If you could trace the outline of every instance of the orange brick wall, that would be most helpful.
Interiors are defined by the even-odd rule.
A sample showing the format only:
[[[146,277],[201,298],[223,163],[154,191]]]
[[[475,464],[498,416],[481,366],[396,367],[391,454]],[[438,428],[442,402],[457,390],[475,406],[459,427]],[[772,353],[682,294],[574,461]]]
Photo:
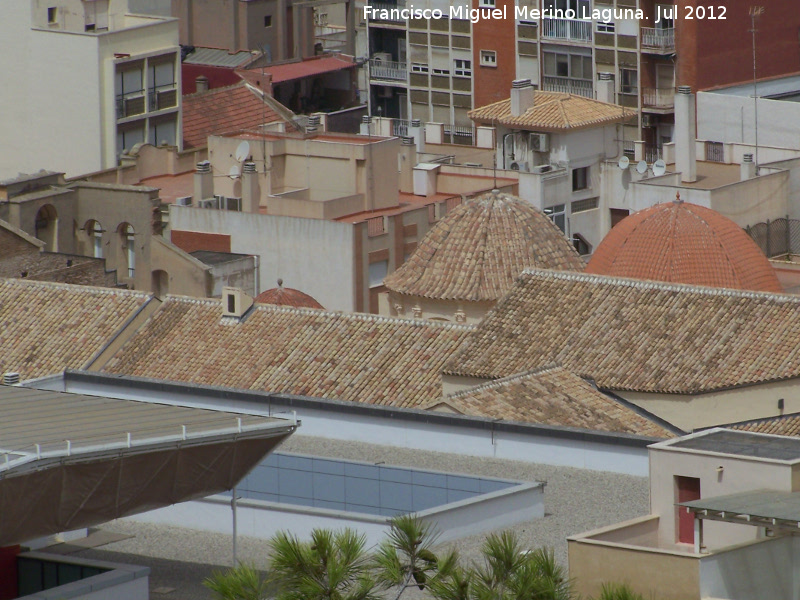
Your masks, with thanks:
[[[515,4],[512,0],[496,0],[496,6],[501,9],[505,6],[507,19],[482,19],[473,25],[473,57],[474,107],[478,107],[509,98],[511,85],[516,76],[515,22],[514,18]],[[497,67],[480,66],[480,50],[494,50],[497,54]],[[479,8],[479,0],[472,0],[472,8]]]
[[[231,252],[231,239],[229,234],[217,234],[180,230],[172,230],[171,235],[171,242],[183,250],[189,253],[200,250],[219,252]]]

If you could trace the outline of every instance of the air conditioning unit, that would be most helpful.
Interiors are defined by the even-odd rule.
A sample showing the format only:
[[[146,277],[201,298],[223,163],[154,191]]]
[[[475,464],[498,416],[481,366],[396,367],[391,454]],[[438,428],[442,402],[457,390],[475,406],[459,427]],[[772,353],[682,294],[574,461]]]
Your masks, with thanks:
[[[242,199],[239,197],[227,197],[225,206],[226,210],[233,211],[242,212]]]
[[[192,196],[183,196],[185,197],[180,197],[176,198],[176,204],[179,206],[191,206],[192,204]]]
[[[548,164],[549,165],[541,165],[537,166],[532,169],[532,172],[537,174],[541,174],[549,172],[552,170],[552,166]]]
[[[373,60],[376,62],[392,62],[392,57],[391,53],[383,52],[378,52],[373,54]]]
[[[651,114],[643,114],[642,117],[642,127],[647,128],[656,126],[655,125],[655,120]]]
[[[531,150],[539,152],[549,152],[549,134],[543,133],[531,133],[529,140]]]
[[[516,171],[529,172],[530,170],[527,162],[519,161],[513,161],[510,166],[510,170]]]

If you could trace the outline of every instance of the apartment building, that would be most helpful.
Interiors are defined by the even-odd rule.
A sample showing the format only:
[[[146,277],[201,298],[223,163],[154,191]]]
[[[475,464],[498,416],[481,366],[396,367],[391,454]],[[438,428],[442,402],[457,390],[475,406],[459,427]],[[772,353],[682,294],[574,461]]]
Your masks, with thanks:
[[[127,0],[32,0],[9,3],[0,22],[0,37],[9,51],[0,54],[0,70],[5,80],[0,89],[0,138],[6,141],[0,153],[0,177],[15,177],[19,171],[34,172],[44,165],[72,176],[117,166],[121,153],[140,143],[180,145],[181,135],[178,24],[176,19],[132,14],[128,10]]]
[[[674,91],[677,83],[699,90],[753,79],[752,22],[756,23],[757,73],[760,78],[800,71],[797,31],[800,17],[792,0],[777,0],[752,20],[746,5],[706,9],[701,19],[699,9],[649,0],[533,0],[529,3],[506,0],[472,0],[472,9],[498,9],[504,17],[468,20],[466,11],[451,10],[450,2],[430,0],[426,4],[414,2],[414,8],[441,9],[443,18],[403,19],[401,10],[383,12],[368,20],[370,104],[371,114],[403,119],[417,119],[452,124],[453,142],[469,137],[467,111],[502,99],[514,79],[530,78],[539,89],[597,98],[597,84],[600,73],[609,73],[614,82],[614,102],[636,110],[638,118],[629,123],[625,130],[626,152],[634,154],[633,140],[644,140],[649,162],[655,161],[664,143],[671,141],[674,122]],[[406,8],[404,0],[396,0],[396,4],[372,3],[376,8]]]

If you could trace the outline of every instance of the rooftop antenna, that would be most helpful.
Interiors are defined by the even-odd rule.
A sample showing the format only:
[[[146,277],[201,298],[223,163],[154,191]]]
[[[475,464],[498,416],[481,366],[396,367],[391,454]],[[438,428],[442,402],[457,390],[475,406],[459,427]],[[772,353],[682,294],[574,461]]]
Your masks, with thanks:
[[[755,139],[755,170],[757,177],[759,174],[758,143],[758,109],[757,77],[756,32],[756,18],[764,14],[765,10],[765,6],[751,6],[749,12],[751,19],[752,47],[753,59],[753,76],[754,92],[753,96],[754,102],[754,117]]]
[[[493,156],[493,189],[497,189],[497,178],[496,174],[497,160],[497,156],[496,151]]]

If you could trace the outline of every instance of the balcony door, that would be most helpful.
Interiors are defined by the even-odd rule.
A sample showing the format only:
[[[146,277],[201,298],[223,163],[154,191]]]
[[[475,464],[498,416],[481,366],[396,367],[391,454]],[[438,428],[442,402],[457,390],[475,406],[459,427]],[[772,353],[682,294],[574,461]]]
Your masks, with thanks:
[[[691,477],[675,476],[676,499],[676,503],[690,502],[701,498],[700,483],[700,479]],[[676,506],[678,526],[677,537],[677,542],[687,544],[694,544],[694,516],[684,508]]]
[[[576,18],[580,18],[585,14],[591,14],[591,9],[590,0],[543,0],[544,8],[550,10],[560,10],[565,11],[569,9],[575,12]]]

